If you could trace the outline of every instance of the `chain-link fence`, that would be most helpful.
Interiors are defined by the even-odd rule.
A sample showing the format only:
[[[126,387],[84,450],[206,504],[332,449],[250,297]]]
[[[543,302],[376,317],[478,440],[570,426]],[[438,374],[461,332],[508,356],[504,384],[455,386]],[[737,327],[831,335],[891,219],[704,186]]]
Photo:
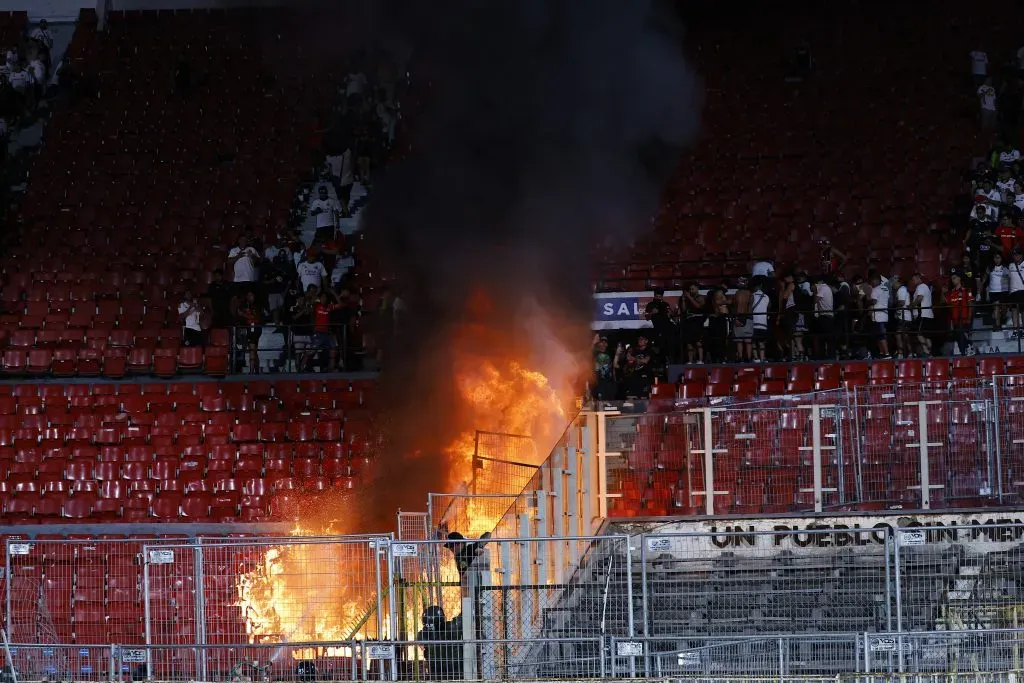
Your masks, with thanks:
[[[17,669],[53,679],[110,680],[112,675],[173,680],[311,680],[323,673],[342,680],[383,677],[488,679],[623,676],[834,676],[851,672],[915,673],[1020,669],[1024,603],[1024,523],[973,516],[954,524],[943,518],[928,527],[907,525],[904,517],[874,518],[871,525],[818,528],[799,523],[729,524],[680,531],[586,537],[394,540],[382,537],[240,539],[6,540],[7,624],[14,642],[11,657]]]

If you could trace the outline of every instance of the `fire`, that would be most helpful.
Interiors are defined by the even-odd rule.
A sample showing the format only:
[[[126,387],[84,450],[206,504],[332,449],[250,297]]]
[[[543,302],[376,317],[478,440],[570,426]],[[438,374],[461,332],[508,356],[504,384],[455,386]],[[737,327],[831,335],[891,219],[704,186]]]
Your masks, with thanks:
[[[499,361],[472,359],[456,372],[456,386],[464,408],[463,423],[471,427],[458,435],[446,450],[449,460],[449,488],[453,491],[464,490],[474,477],[474,456],[477,452],[477,431],[531,438],[532,447],[509,453],[480,453],[489,457],[535,465],[541,464],[564,428],[566,420],[565,397],[560,396],[543,373],[528,368],[516,360]],[[461,532],[475,536],[493,529],[504,510],[500,504],[484,504],[480,499],[470,499],[467,510],[471,526]],[[477,487],[474,493],[516,493],[498,482],[485,482],[484,488]]]
[[[534,355],[503,350],[508,336],[483,325],[466,324],[452,341],[456,351],[452,423],[445,425],[452,437],[442,450],[447,466],[447,483],[450,491],[466,491],[471,484],[476,494],[513,494],[506,498],[467,498],[456,529],[471,538],[493,530],[532,471],[524,465],[541,465],[565,428],[580,367],[565,349],[547,342],[545,361],[533,361]],[[338,501],[320,498],[308,501],[301,525],[292,532],[296,542],[265,548],[256,566],[237,580],[237,604],[242,608],[250,643],[322,642],[395,637],[406,630],[413,635],[422,596],[403,602],[404,624],[394,629],[377,610],[376,562],[382,561],[367,539],[327,543],[301,538],[316,533],[358,533],[353,527],[359,514],[342,514],[345,524],[323,525],[313,520]],[[458,611],[458,575],[449,553],[441,553],[439,571],[442,582],[456,585],[455,591],[446,590],[445,607]],[[478,454],[478,431],[501,437],[485,451],[481,448],[478,455],[511,462],[520,464],[503,470],[503,464],[485,461],[474,471],[474,455]],[[525,335],[532,340],[554,338],[545,327],[540,334]],[[296,659],[314,657],[312,650],[292,653]],[[381,585],[381,600],[387,605],[389,585]],[[501,447],[501,443],[515,443],[516,448]],[[350,498],[343,505],[360,505]],[[386,582],[386,566],[379,573]],[[364,489],[364,495],[372,495],[372,489]]]

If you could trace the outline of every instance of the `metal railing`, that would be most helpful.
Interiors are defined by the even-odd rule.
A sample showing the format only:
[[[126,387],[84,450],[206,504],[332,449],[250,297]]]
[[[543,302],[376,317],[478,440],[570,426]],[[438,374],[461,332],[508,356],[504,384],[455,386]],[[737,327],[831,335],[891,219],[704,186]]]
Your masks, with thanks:
[[[259,371],[265,373],[300,373],[334,371],[341,371],[351,367],[356,357],[364,350],[349,347],[350,336],[347,325],[329,325],[326,331],[316,332],[312,325],[294,326],[266,324],[255,327],[233,327],[228,329],[230,342],[229,372],[233,374],[251,374],[255,371],[254,363],[258,363]]]
[[[319,680],[321,675],[344,680],[567,678],[629,677],[834,676],[850,673],[935,673],[1020,670],[1024,631],[1024,525],[967,515],[954,524],[943,518],[913,519],[904,514],[873,518],[871,527],[780,525],[671,528],[632,535],[497,539],[474,545],[371,537],[239,539],[6,540],[6,626],[14,631],[9,662],[28,679],[116,680],[128,676],[159,680]]]
[[[658,516],[668,514],[753,514],[856,509],[863,506],[929,510],[1017,504],[1024,486],[1024,385],[1017,375],[978,379],[947,378],[923,382],[921,378],[814,393],[739,400],[728,397],[597,403],[594,408],[602,433],[597,446],[607,484],[599,489],[612,516]]]

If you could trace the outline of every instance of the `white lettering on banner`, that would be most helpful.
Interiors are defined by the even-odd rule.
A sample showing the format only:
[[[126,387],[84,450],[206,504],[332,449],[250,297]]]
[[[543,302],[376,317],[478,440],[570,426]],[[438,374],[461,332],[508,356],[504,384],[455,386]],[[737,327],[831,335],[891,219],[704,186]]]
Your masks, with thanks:
[[[647,552],[690,553],[712,552],[717,549],[767,548],[814,549],[873,546],[882,547],[897,528],[901,528],[899,542],[904,545],[943,544],[969,542],[975,546],[1020,543],[1024,538],[1024,519],[1012,517],[997,517],[984,514],[962,515],[905,515],[891,514],[848,518],[769,519],[723,523],[719,521],[681,522],[659,528],[659,535],[647,538]]]
[[[368,646],[368,656],[370,660],[391,659],[394,657],[394,647],[391,645],[383,645],[376,644]]]

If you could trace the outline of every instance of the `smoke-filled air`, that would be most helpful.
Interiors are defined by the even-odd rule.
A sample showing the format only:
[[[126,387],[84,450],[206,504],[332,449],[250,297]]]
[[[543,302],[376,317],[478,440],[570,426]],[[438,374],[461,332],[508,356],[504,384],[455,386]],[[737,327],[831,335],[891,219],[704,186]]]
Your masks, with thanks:
[[[624,243],[650,226],[662,188],[698,123],[699,107],[695,78],[682,57],[682,36],[670,12],[649,1],[510,0],[492,1],[461,0],[435,3],[399,2],[377,6],[373,23],[382,35],[408,49],[410,88],[403,103],[404,147],[375,179],[364,227],[406,307],[394,338],[384,347],[379,436],[369,473],[372,479],[341,515],[359,514],[359,530],[391,530],[397,508],[423,510],[427,491],[449,491],[470,477],[474,429],[534,436],[537,459],[541,460],[562,430],[590,370],[588,322],[591,311],[591,252],[595,244]]]

